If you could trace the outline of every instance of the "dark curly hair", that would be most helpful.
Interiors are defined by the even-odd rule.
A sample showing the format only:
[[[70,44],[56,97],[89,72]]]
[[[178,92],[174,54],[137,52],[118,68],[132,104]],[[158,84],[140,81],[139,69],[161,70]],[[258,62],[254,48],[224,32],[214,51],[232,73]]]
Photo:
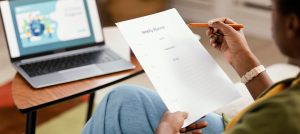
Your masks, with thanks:
[[[281,12],[285,15],[287,15],[293,13],[297,14],[300,19],[300,0],[278,0],[278,5]]]

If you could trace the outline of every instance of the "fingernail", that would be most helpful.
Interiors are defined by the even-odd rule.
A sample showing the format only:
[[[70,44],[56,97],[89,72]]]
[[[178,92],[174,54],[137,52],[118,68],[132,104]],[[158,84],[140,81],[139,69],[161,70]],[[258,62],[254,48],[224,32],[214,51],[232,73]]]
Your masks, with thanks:
[[[212,42],[212,38],[211,37],[210,42]]]
[[[183,111],[184,113],[188,115],[188,111]]]
[[[211,25],[212,25],[214,21],[209,21],[208,24]]]
[[[212,47],[215,47],[217,45],[214,43],[210,45],[214,46]]]

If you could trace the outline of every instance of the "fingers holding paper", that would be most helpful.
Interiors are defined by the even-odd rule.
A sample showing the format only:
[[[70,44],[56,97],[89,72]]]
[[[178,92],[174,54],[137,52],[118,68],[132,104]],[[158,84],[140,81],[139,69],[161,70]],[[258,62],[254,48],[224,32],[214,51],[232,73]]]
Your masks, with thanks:
[[[172,113],[168,110],[164,112],[162,116],[159,124],[156,130],[155,129],[155,134],[166,133],[173,133],[180,134],[178,133],[194,134],[200,134],[203,132],[199,129],[206,127],[207,126],[207,122],[205,121],[193,123],[188,126],[184,128],[180,128],[183,126],[185,118],[186,120],[188,116],[188,112],[179,112]],[[206,116],[202,117],[203,118]]]
[[[202,132],[201,128],[204,128],[209,124],[205,121],[200,121],[202,122],[198,122],[191,124],[190,125],[186,127],[181,129],[180,131],[181,133],[190,134],[202,134]]]

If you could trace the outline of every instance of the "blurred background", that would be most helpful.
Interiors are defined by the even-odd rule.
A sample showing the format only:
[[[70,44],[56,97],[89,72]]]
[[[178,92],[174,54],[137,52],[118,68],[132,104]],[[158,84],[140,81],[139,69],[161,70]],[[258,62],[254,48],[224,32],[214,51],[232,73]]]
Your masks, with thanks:
[[[271,17],[270,0],[98,0],[98,5],[103,27],[115,26],[115,23],[118,22],[143,16],[155,13],[172,8],[176,8],[186,23],[205,23],[210,20],[215,18],[224,17],[230,18],[236,22],[245,25],[244,31],[250,48],[265,67],[278,63],[293,63],[292,59],[288,59],[280,53],[273,41],[271,35]],[[77,98],[57,105],[45,108],[38,112],[37,123],[37,134],[46,134],[50,133],[63,134],[78,134],[84,126],[88,96]],[[4,35],[2,24],[0,24],[0,134],[19,134],[24,133],[25,129],[26,115],[20,113],[14,105],[11,95],[11,82],[16,72],[10,64],[8,52]],[[234,83],[240,82],[240,78],[223,57],[221,53],[211,47],[209,42],[209,38],[205,34],[206,29],[194,28],[190,28],[194,33],[200,35],[202,44],[213,57]],[[124,84],[134,84],[143,86],[155,90],[145,73],[135,77],[104,89],[97,92],[95,101],[97,105],[105,93],[113,87]]]

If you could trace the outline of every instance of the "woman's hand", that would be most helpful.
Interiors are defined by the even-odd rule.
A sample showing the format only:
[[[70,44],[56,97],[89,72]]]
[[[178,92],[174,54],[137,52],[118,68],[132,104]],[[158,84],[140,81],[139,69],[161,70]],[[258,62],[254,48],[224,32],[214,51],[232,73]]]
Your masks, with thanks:
[[[235,22],[227,18],[218,18],[220,19],[215,19],[208,22],[210,28],[206,32],[207,36],[212,35],[210,41],[213,47],[220,51],[228,62],[236,71],[239,75],[241,77],[254,68],[262,64],[259,61],[250,50],[246,41],[242,30],[237,30],[225,24],[236,24]],[[248,83],[246,85],[253,98],[256,99],[258,95],[262,93],[265,89],[273,84],[272,80],[270,78],[266,72],[261,72],[256,78],[252,80]]]
[[[176,134],[183,133],[189,131],[193,131],[185,134],[200,134],[203,132],[199,129],[202,128],[203,128],[207,126],[207,122],[205,121],[194,123],[185,128],[180,128],[183,126],[184,120],[188,117],[188,113],[186,112],[178,112],[172,113],[168,110],[163,113],[163,114],[159,124],[156,130],[155,129],[155,134]]]
[[[254,68],[255,67],[260,65],[260,63],[256,57],[254,56],[249,48],[246,40],[242,30],[236,30],[233,28],[225,24],[238,24],[228,18],[220,18],[218,19],[214,19],[208,22],[208,23],[211,28],[209,28],[206,32],[207,36],[212,35],[210,41],[211,45],[222,53],[230,65],[232,65],[239,75],[242,76],[247,72]]]

